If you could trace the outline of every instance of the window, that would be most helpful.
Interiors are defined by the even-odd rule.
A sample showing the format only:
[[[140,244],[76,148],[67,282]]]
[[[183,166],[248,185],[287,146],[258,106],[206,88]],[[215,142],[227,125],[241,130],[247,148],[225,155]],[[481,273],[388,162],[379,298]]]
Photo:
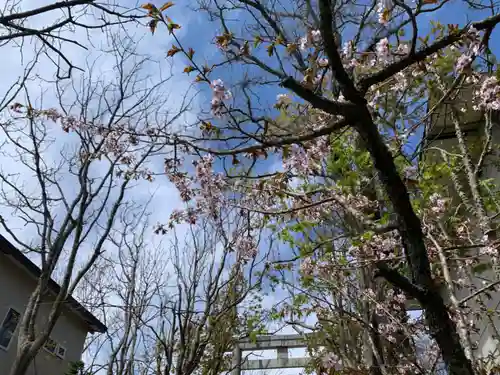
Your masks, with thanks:
[[[64,359],[65,354],[66,350],[65,348],[59,345],[58,344],[56,356],[62,359]]]
[[[13,337],[19,322],[20,317],[20,313],[10,307],[0,327],[0,347],[7,349]]]
[[[44,349],[53,354],[56,354],[57,346],[57,342],[54,340],[50,338],[49,337],[44,345]]]
[[[54,340],[52,338],[48,338],[43,348],[50,353],[56,356],[61,359],[65,358],[66,349],[60,345]]]

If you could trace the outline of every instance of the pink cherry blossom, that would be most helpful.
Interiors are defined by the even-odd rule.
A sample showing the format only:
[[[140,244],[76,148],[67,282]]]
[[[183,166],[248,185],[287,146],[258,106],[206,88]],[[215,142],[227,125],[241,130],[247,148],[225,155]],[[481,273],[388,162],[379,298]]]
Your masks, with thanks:
[[[456,67],[455,65],[455,70],[460,73],[464,71],[471,63],[473,58],[467,55],[463,54],[457,60]]]
[[[339,370],[341,369],[342,361],[337,355],[331,352],[325,353],[322,359],[322,365],[327,369],[332,369]]]
[[[382,38],[376,45],[376,53],[378,62],[382,64],[385,64],[390,62],[390,57],[389,42],[387,38]]]
[[[321,41],[321,34],[320,30],[314,30],[312,31],[311,32],[311,37],[313,42],[316,43],[320,43]]]
[[[344,58],[347,60],[349,60],[353,58],[354,54],[354,48],[353,41],[350,40],[350,41],[345,42],[342,50]]]
[[[441,197],[438,193],[434,193],[429,197],[430,207],[431,212],[432,212],[437,215],[440,216],[445,213],[446,209],[446,200]]]
[[[217,79],[212,81],[210,86],[212,90],[212,95],[211,106],[213,115],[217,117],[221,117],[224,111],[224,101],[231,99],[232,95],[230,91],[227,90],[222,80],[221,79]]]
[[[313,275],[314,271],[314,264],[311,258],[309,257],[307,257],[301,260],[300,270],[304,275],[309,276]]]
[[[485,79],[482,84],[480,90],[475,91],[476,108],[480,110],[492,110],[496,111],[500,110],[500,86],[498,81],[496,77],[492,76]]]
[[[320,30],[310,30],[307,34],[307,35],[300,38],[299,41],[299,47],[301,50],[305,50],[312,47],[318,46],[321,42],[321,34]]]
[[[236,250],[237,250],[238,258],[243,261],[247,261],[252,259],[256,257],[258,253],[258,248],[255,240],[249,235],[245,236],[238,236],[235,246]]]
[[[178,172],[177,173],[173,173],[169,175],[170,180],[178,190],[181,198],[185,202],[191,201],[193,194],[191,187],[192,183],[191,179],[184,173]]]

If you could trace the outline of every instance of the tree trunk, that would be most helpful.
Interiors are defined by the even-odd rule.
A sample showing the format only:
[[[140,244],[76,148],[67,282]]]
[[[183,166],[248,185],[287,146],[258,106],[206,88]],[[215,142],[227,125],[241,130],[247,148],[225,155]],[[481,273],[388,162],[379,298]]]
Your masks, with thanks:
[[[23,345],[18,349],[15,361],[12,365],[10,370],[9,375],[25,375],[27,371],[35,356],[31,349],[31,344],[29,343]]]
[[[399,230],[405,251],[406,258],[411,271],[412,281],[423,292],[413,296],[418,299],[424,309],[426,320],[432,336],[438,344],[450,375],[474,375],[471,363],[466,357],[455,325],[448,313],[447,308],[432,277],[428,256],[420,221],[413,209],[407,189],[398,172],[391,153],[382,138],[376,126],[373,122],[368,110],[365,105],[360,111],[360,120],[354,125],[372,158],[376,170],[398,218]],[[396,285],[404,290],[409,293],[407,285]]]

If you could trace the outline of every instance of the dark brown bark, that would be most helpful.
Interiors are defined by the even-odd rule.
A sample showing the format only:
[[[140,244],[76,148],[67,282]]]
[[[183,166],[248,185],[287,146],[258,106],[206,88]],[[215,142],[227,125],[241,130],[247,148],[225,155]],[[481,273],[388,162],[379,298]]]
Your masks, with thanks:
[[[346,122],[352,124],[362,138],[364,145],[369,152],[380,180],[390,200],[398,222],[398,231],[402,240],[408,265],[411,272],[412,281],[383,264],[379,265],[379,273],[391,283],[401,289],[411,297],[417,299],[423,307],[431,335],[435,339],[439,346],[450,375],[474,375],[472,365],[465,355],[454,323],[449,316],[447,308],[439,292],[439,288],[433,280],[420,220],[414,212],[406,186],[398,172],[391,153],[382,138],[372,119],[365,100],[359,92],[357,96],[350,93],[357,109],[356,113],[348,117]],[[309,100],[311,95],[316,96],[313,92],[306,89],[295,91],[292,86],[283,84],[302,98],[310,102],[313,106],[332,114],[336,113],[337,107],[328,109],[324,99],[320,101],[320,106],[316,106],[318,100]],[[307,91],[307,96],[302,94]]]
[[[380,270],[382,275],[390,282],[418,300],[422,305],[431,334],[438,344],[450,375],[474,375],[472,365],[465,355],[454,323],[450,317],[446,306],[433,279],[420,221],[413,209],[406,186],[398,172],[391,153],[381,136],[368,110],[364,93],[368,87],[384,77],[390,77],[406,66],[401,61],[391,65],[373,76],[361,81],[362,91],[358,90],[343,67],[337,46],[332,44],[332,20],[330,0],[319,0],[321,24],[320,28],[334,79],[339,83],[343,95],[356,109],[343,112],[347,123],[351,124],[359,134],[364,145],[370,154],[379,178],[387,194],[398,221],[398,231],[401,237],[407,262],[411,273],[412,281],[407,279],[396,271],[389,269],[385,264]],[[332,107],[328,108],[327,100],[303,88],[298,90],[290,84],[287,80],[284,85],[316,107],[332,114],[339,114],[337,105],[332,102]],[[428,56],[453,42],[453,36],[436,42],[432,47],[416,53],[417,57]],[[492,27],[500,20],[495,17],[474,25],[483,28]],[[419,60],[408,57],[406,62],[408,66]]]
[[[438,344],[450,374],[455,375],[474,375],[471,363],[466,357],[463,349],[454,323],[450,317],[446,306],[432,277],[428,256],[420,221],[412,207],[407,189],[396,168],[393,157],[372,120],[367,108],[362,109],[360,120],[355,124],[355,128],[359,133],[371,155],[375,168],[391,202],[393,208],[398,218],[399,230],[405,251],[406,258],[411,272],[412,280],[421,292],[411,296],[419,300],[425,312],[425,316],[431,334]],[[404,290],[410,292],[402,285],[396,285]]]

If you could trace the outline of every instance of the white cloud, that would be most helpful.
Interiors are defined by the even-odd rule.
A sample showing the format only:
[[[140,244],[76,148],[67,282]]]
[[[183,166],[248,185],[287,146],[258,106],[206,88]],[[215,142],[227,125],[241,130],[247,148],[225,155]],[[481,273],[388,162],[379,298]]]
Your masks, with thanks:
[[[94,81],[99,80],[101,87],[116,80],[116,60],[112,53],[106,53],[110,48],[109,39],[112,31],[124,35],[124,31],[117,26],[111,28],[106,33],[99,29],[89,31],[79,28],[62,32],[60,36],[76,41],[89,48],[87,50],[66,41],[61,49],[66,57],[76,66],[82,68],[85,72],[73,70],[73,79],[60,83],[60,87],[85,89],[84,79],[88,78],[90,67]],[[154,36],[150,35],[148,29],[141,25],[127,24],[126,32],[138,53],[148,57],[148,61],[143,65],[142,74],[150,76],[149,85],[155,84],[168,74],[170,69],[168,62],[164,57],[167,49],[166,43],[170,43],[166,30],[160,31]],[[0,98],[23,73],[24,69],[35,56],[35,49],[41,46],[40,40],[26,38],[23,46],[16,46],[14,42],[0,47],[3,53],[0,86]],[[31,75],[31,79],[26,84],[27,90],[35,107],[47,108],[58,105],[54,82],[55,64],[46,56],[42,54]],[[139,182],[134,194],[134,200],[144,202],[150,198],[151,193],[155,192],[152,207],[162,207],[153,213],[158,221],[165,221],[172,210],[181,206],[177,192],[165,177],[160,176],[153,183]],[[155,115],[161,116],[169,110],[175,113],[185,93],[189,92],[192,77],[178,74],[163,84],[159,93],[168,94],[168,99]],[[59,132],[57,145],[46,153],[46,159],[55,162],[60,158],[59,153],[62,147],[71,143],[71,135]],[[31,18],[27,26],[38,27],[51,24],[62,13],[58,11]],[[53,2],[50,0],[30,0],[21,2],[19,7],[22,11],[42,6]],[[0,157],[3,173],[20,173],[19,165],[13,165]],[[188,12],[178,15],[177,22],[188,25],[198,15]],[[65,104],[72,103],[75,94],[68,90],[64,97]],[[120,5],[132,9],[138,5],[135,1],[120,2]],[[96,23],[92,16],[82,16],[78,22]],[[161,172],[162,159],[160,156],[154,164],[156,172]],[[190,122],[194,120],[194,113],[189,113],[180,120]],[[23,90],[14,101],[26,102],[26,96]],[[27,174],[23,174],[22,179],[32,181]],[[35,235],[32,233],[23,233],[24,238]],[[179,32],[180,37],[187,32],[182,28]],[[49,56],[53,59],[57,56],[50,52]],[[1,215],[9,217],[4,210]],[[192,107],[196,108],[196,101]]]
[[[124,34],[124,30],[116,26],[106,33],[99,29],[89,31],[79,28],[62,32],[60,36],[76,41],[86,46],[88,51],[73,43],[65,42],[62,47],[63,54],[76,66],[84,70],[84,73],[74,69],[72,79],[60,83],[70,88],[84,90],[88,88],[83,78],[87,78],[91,67],[93,79],[100,82],[98,86],[102,89],[107,84],[116,83],[116,60],[114,54],[105,52],[110,48],[109,39],[113,32]],[[155,84],[171,73],[165,55],[171,40],[164,29],[152,37],[146,27],[128,24],[125,31],[140,55],[147,56],[148,60],[144,65],[142,74],[150,76],[149,85]],[[150,222],[166,222],[172,210],[183,206],[176,190],[166,177],[159,176],[152,182],[138,181],[129,199],[138,205],[145,204],[154,195],[150,202],[153,213]],[[2,54],[2,69],[0,73],[0,99],[22,75],[25,69],[35,57],[35,51],[42,46],[39,40],[26,38],[22,46],[14,41],[0,47]],[[49,52],[49,56],[41,54],[26,84],[26,88],[35,108],[47,108],[58,106],[55,81],[56,67],[51,59],[55,59],[57,55]],[[189,92],[193,77],[177,74],[162,85],[161,94],[170,94],[161,108],[155,108],[158,112],[149,115],[162,118],[169,110],[173,112],[178,108],[185,93]],[[3,146],[0,158],[1,171],[6,174],[15,175],[26,188],[35,191],[36,181],[29,170],[13,162],[6,153],[11,150]],[[23,242],[28,242],[36,238],[37,234],[33,226],[30,231],[23,227],[23,223],[17,218],[13,208],[2,206],[0,213]],[[72,135],[57,129],[51,133],[58,141],[44,153],[48,163],[56,163],[60,158],[60,150],[73,144]],[[53,12],[32,18],[26,26],[39,27],[50,24],[61,12]],[[23,11],[52,3],[52,0],[30,0],[20,2],[19,10]],[[59,176],[64,180],[61,185],[66,194],[74,194],[71,176]],[[192,19],[198,17],[190,12],[183,14],[178,12],[176,21],[182,24],[189,24]],[[64,98],[65,103],[71,103],[75,96],[69,89]],[[161,172],[162,156],[153,162],[156,172]],[[92,240],[80,252],[82,258],[91,251]],[[27,100],[23,90],[14,100],[23,103]],[[188,113],[180,121],[193,121],[195,114]],[[132,8],[136,6],[136,2],[128,1],[120,4]],[[90,17],[80,17],[79,22],[88,21]],[[33,260],[38,263],[37,256],[29,255]],[[178,35],[182,37],[185,32],[182,28]],[[194,109],[198,105],[194,101]],[[55,209],[63,211],[63,207]]]

